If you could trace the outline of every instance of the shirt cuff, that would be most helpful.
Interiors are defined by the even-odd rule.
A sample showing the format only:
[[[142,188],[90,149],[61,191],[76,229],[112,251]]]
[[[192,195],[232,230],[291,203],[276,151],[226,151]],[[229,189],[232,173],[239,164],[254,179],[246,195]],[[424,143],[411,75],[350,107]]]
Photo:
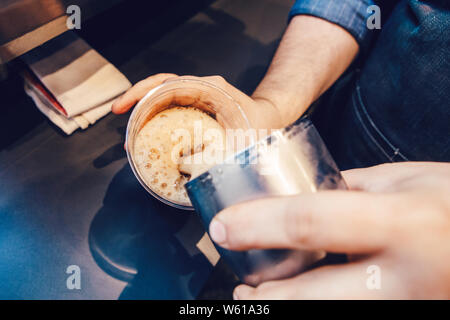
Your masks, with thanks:
[[[363,51],[369,47],[373,32],[367,28],[367,18],[371,15],[367,11],[368,7],[374,4],[373,0],[297,0],[291,9],[289,16],[289,22],[295,15],[308,15],[315,16],[336,24],[348,31],[356,40]]]

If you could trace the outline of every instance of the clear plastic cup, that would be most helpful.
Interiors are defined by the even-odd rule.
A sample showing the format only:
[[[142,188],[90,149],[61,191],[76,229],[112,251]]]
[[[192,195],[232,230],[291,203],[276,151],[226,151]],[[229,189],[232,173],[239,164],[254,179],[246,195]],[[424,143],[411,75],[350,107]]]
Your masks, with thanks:
[[[157,114],[166,109],[174,107],[194,107],[203,111],[215,118],[223,128],[248,130],[250,126],[248,119],[240,106],[227,92],[213,84],[202,80],[192,79],[175,79],[167,81],[161,85],[149,91],[140,101],[135,107],[129,119],[126,132],[126,149],[128,160],[133,172],[140,183],[148,192],[161,201],[169,205],[180,209],[189,210],[193,210],[193,207],[170,200],[159,194],[146,183],[136,164],[134,152],[134,145],[136,136],[146,123]]]

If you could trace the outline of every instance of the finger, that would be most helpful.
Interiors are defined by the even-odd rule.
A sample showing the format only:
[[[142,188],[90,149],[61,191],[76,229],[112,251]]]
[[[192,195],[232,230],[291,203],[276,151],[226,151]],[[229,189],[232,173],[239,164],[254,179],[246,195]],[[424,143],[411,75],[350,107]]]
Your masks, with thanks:
[[[249,96],[226,81],[222,76],[214,75],[215,76],[200,77],[184,76],[179,78],[186,79],[190,79],[202,81],[210,83],[222,90],[234,100],[238,107],[232,110],[236,115],[237,119],[232,119],[233,115],[230,116],[228,111],[227,117],[224,117],[221,112],[216,115],[216,119],[223,127],[234,129],[242,129],[242,125],[246,127],[249,125],[247,124],[239,124],[241,115],[239,114],[238,110],[242,110],[248,120],[251,127],[259,129],[271,129],[275,119],[277,119],[278,115],[274,109],[273,111],[273,106],[267,107],[267,105],[259,103],[258,108],[254,107],[254,101]],[[200,101],[204,106],[213,105],[210,100],[205,93]],[[267,135],[264,131],[258,131],[258,134]],[[270,121],[263,119],[262,114],[265,114],[265,118],[270,118]],[[265,125],[269,123],[272,125]]]
[[[212,239],[222,247],[234,250],[244,250],[260,248],[292,248],[310,250],[324,250],[329,252],[364,253],[381,249],[388,243],[398,217],[389,212],[391,201],[389,197],[359,192],[341,191],[324,191],[313,194],[304,194],[296,196],[262,199],[240,204],[226,209],[219,213],[211,223],[209,228]]]
[[[400,175],[405,175],[404,164],[401,167],[397,164],[393,164],[389,163],[366,168],[355,169],[344,171],[343,170],[342,174],[350,190],[360,190],[372,192],[382,191],[386,189],[387,185],[390,185]]]
[[[124,113],[132,107],[141,99],[152,89],[161,84],[165,81],[171,78],[177,77],[177,75],[168,73],[161,73],[149,77],[141,81],[136,84],[126,92],[113,103],[112,108],[113,113],[119,114]]]
[[[350,189],[355,190],[362,190],[372,192],[391,192],[405,189],[405,187],[411,186],[410,180],[421,175],[442,174],[448,174],[449,170],[449,164],[425,162],[404,162],[400,163],[392,163],[379,165],[367,168],[347,170],[342,172],[342,174]]]
[[[379,265],[366,262],[348,264],[333,266],[325,266],[302,274],[290,279],[266,282],[255,288],[249,286],[243,285],[236,287],[233,294],[233,298],[237,300],[289,300],[312,299],[372,299],[393,298],[397,295],[402,295],[401,287],[398,278],[391,275],[388,268]]]
[[[195,96],[195,101],[193,104],[203,110],[215,115],[216,119],[223,127],[237,129],[242,129],[242,124],[235,126],[240,122],[238,110],[233,108],[231,113],[227,106],[217,102],[217,94],[213,91],[209,92],[206,90],[201,92],[197,92]],[[192,76],[181,76],[176,79],[183,80],[189,80],[200,81],[204,83],[208,83],[225,92],[226,94],[231,96],[233,100],[237,103],[239,107],[247,110],[246,106],[249,102],[250,98],[242,92],[227,82],[222,76],[215,75],[213,76],[200,77]],[[220,108],[224,112],[217,112]],[[233,115],[237,117],[237,119],[233,119]]]
[[[224,89],[224,86],[228,84],[225,79],[221,76],[217,75],[211,76],[197,77],[199,76],[184,75],[186,76],[180,76],[179,79],[189,80],[193,80],[207,82],[215,85],[216,86],[221,88]]]

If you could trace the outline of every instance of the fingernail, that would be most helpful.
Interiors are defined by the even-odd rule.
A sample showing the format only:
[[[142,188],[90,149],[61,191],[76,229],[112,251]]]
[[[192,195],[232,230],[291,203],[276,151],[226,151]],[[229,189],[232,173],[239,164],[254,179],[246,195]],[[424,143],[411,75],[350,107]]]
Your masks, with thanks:
[[[121,95],[120,97],[116,98],[113,103],[111,107],[112,112],[115,113],[117,112],[117,106],[119,103],[122,97]]]
[[[253,293],[253,292],[255,289],[247,285],[241,284],[234,289],[233,294],[233,299],[236,300],[246,300],[250,298]]]
[[[210,224],[209,229],[210,235],[213,241],[217,243],[218,244],[222,244],[226,242],[227,238],[226,233],[226,229],[223,223],[216,219],[214,219]]]
[[[113,104],[111,105],[111,109],[114,110],[115,109],[118,102],[120,98],[116,98],[118,99],[114,100]]]

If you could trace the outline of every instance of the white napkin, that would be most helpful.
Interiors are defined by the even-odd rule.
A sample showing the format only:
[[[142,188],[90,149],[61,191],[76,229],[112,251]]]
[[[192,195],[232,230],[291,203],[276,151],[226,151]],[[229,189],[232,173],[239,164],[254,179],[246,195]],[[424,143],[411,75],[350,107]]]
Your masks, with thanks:
[[[25,73],[25,91],[33,100],[39,109],[54,123],[62,129],[65,133],[70,134],[78,128],[85,129],[110,112],[112,103],[115,98],[131,87],[131,84],[123,74],[83,40],[71,31],[69,31],[22,56],[33,74]]]
[[[93,125],[96,121],[109,113],[114,99],[113,99],[98,107],[92,109],[80,115],[70,118],[65,117],[57,111],[55,109],[47,99],[37,90],[26,80],[24,88],[27,95],[30,96],[37,107],[45,116],[68,135],[72,134],[76,130],[80,128],[85,130],[89,125]]]

